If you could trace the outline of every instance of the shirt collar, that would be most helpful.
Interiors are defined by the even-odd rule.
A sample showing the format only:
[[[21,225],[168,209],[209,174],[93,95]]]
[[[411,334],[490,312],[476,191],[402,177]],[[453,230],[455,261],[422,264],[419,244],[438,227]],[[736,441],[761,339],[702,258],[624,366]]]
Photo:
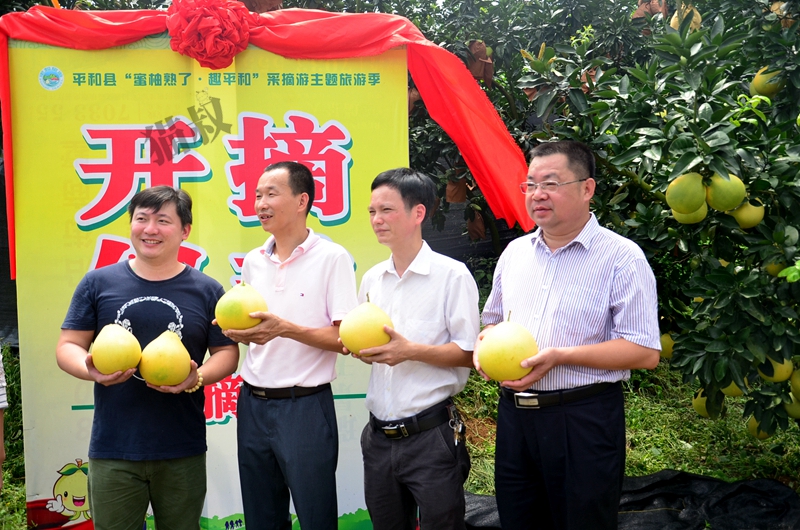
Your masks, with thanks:
[[[318,243],[321,239],[311,228],[307,228],[308,234],[306,239],[299,245],[295,248],[289,258],[283,263],[287,263],[306,253]],[[275,245],[275,238],[271,235],[264,244],[260,252],[263,255],[268,259],[277,263],[279,262],[277,256],[274,255]]]
[[[599,224],[593,212],[590,212],[590,217],[579,234],[569,243],[562,248],[568,247],[574,244],[579,244],[587,249],[590,248],[592,241],[599,230]],[[534,246],[540,244],[547,247],[542,230],[540,227],[534,233],[531,241]]]
[[[410,272],[422,275],[428,275],[430,272],[432,259],[434,253],[427,243],[427,242],[423,240],[421,248],[405,272]],[[393,259],[390,255],[390,259],[385,262],[385,268],[383,272],[397,274]]]

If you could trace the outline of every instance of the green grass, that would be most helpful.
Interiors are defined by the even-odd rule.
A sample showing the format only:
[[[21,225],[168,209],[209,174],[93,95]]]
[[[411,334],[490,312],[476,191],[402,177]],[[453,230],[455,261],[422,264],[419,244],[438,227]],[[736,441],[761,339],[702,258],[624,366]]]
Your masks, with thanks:
[[[747,432],[743,415],[743,398],[726,398],[726,415],[714,421],[700,417],[691,406],[692,386],[681,383],[681,375],[671,370],[665,361],[653,371],[635,371],[624,387],[625,391],[628,445],[626,467],[626,476],[639,476],[655,473],[664,469],[674,469],[718,478],[729,481],[759,478],[777,479],[800,493],[800,482],[797,471],[800,467],[800,439],[798,425],[790,424],[789,430],[779,432],[765,441],[758,441]],[[485,421],[491,425],[496,418],[496,383],[484,381],[473,373],[464,391],[457,398],[458,405],[466,417]],[[494,494],[493,475],[494,446],[492,436],[485,436],[469,443],[472,460],[472,470],[466,488],[473,493]]]
[[[6,458],[3,468],[4,485],[0,497],[0,530],[24,529],[27,525],[26,508],[26,499],[24,475],[24,461],[22,431],[22,413],[20,383],[19,358],[17,354],[12,353],[7,345],[3,345],[2,351],[7,383],[7,394],[9,406],[4,415]]]

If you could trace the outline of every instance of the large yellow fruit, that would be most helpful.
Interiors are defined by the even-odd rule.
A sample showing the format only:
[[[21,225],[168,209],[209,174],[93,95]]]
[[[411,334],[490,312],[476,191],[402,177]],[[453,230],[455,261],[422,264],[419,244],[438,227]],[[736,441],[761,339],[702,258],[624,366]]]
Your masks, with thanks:
[[[151,342],[143,349],[139,369],[143,379],[154,386],[173,386],[179,384],[185,380],[191,371],[191,358],[177,333],[167,330]]]
[[[706,202],[703,202],[700,208],[695,212],[688,214],[682,214],[673,209],[671,212],[675,220],[682,224],[695,224],[705,219],[707,215],[708,209]]]
[[[220,328],[224,330],[231,329],[238,330],[250,328],[260,323],[261,319],[253,318],[248,315],[254,312],[265,312],[269,310],[264,299],[258,291],[251,285],[241,282],[232,288],[219,299],[215,308],[215,317]]]
[[[720,391],[727,396],[734,397],[738,397],[744,394],[743,390],[733,381],[729,385]],[[746,378],[744,380],[745,385],[747,386],[748,382]]]
[[[784,407],[788,415],[792,418],[796,419],[800,419],[800,402],[794,395],[790,393],[791,403],[784,403]]]
[[[711,418],[707,411],[706,404],[707,398],[704,394],[704,390],[700,389],[695,395],[692,400],[692,405],[695,411],[701,416],[705,418]]]
[[[660,336],[661,347],[661,351],[660,356],[667,359],[671,359],[673,350],[674,342],[672,338],[670,333],[665,333]]]
[[[701,175],[697,173],[689,173],[680,176],[673,180],[669,185],[666,192],[666,200],[671,209],[681,214],[691,214],[697,211],[705,203],[706,195]]]
[[[756,95],[764,96],[773,99],[785,85],[785,79],[779,76],[780,70],[769,72],[765,72],[769,67],[763,67],[757,72],[750,85],[750,90],[751,96]]]
[[[706,189],[706,201],[709,206],[719,211],[725,211],[732,210],[740,205],[745,198],[746,194],[746,189],[744,183],[735,175],[729,173],[729,180],[727,180],[716,172],[712,177],[709,185]]]
[[[771,382],[781,382],[790,379],[793,372],[793,365],[791,359],[785,359],[780,364],[768,357],[768,359],[773,368],[773,375],[769,376],[762,372],[759,367],[758,371],[759,375],[765,380]]]
[[[350,352],[359,355],[361,350],[383,345],[389,342],[391,338],[384,330],[384,326],[394,327],[390,317],[377,305],[368,301],[361,304],[347,314],[342,320],[339,327],[339,334],[343,344]]]
[[[790,378],[790,384],[791,392],[796,398],[800,399],[800,370],[794,370]]]
[[[764,206],[762,205],[754,206],[748,202],[746,202],[729,213],[734,217],[739,225],[741,229],[748,229],[754,227],[760,223],[764,217]]]
[[[523,360],[538,354],[538,346],[535,339],[525,327],[518,323],[506,321],[500,323],[486,331],[479,345],[478,358],[482,371],[490,378],[497,381],[518,380],[530,372],[532,368],[523,368],[520,364]]]
[[[766,272],[772,276],[777,277],[780,272],[788,266],[785,262],[777,262],[771,261],[764,264],[764,268]]]
[[[106,375],[136,367],[139,364],[142,352],[141,346],[135,336],[119,324],[113,323],[103,327],[93,342],[92,351],[92,361],[99,372]]]
[[[684,4],[682,10],[676,10],[671,19],[670,25],[673,29],[678,30],[683,19],[692,14],[692,19],[690,23],[690,31],[695,31],[699,29],[702,21],[702,17],[697,9],[691,5]]]
[[[747,428],[749,433],[754,437],[760,440],[768,439],[770,435],[765,432],[760,430],[759,427],[760,426],[755,417],[751,416],[747,422]]]

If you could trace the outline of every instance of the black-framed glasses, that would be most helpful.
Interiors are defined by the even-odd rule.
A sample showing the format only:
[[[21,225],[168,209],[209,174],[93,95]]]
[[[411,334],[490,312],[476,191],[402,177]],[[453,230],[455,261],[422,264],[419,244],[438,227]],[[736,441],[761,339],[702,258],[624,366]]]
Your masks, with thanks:
[[[589,178],[580,179],[561,183],[554,181],[546,181],[539,183],[528,181],[520,183],[519,188],[522,193],[534,193],[537,188],[546,193],[552,193],[557,191],[560,186],[584,181]]]

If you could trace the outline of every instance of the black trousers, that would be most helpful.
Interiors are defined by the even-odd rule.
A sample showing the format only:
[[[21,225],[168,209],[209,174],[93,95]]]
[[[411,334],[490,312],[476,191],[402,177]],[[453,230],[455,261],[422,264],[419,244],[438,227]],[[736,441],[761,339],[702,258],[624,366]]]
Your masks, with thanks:
[[[258,399],[247,386],[242,385],[238,401],[237,437],[239,470],[246,527],[250,530],[290,530],[292,526],[289,510],[291,497],[303,530],[336,530],[338,523],[337,495],[335,474],[338,460],[338,430],[331,388],[315,394],[294,399]]]
[[[369,423],[363,431],[361,441],[364,464],[364,481],[365,499],[374,530],[414,530],[416,526],[416,513],[419,506],[421,530],[465,530],[465,503],[463,485],[468,476],[470,467],[469,457],[463,438],[455,446],[453,430],[446,422],[438,427],[404,438],[393,440],[388,438],[381,432],[375,432]]]
[[[518,409],[512,400],[501,396],[498,416],[495,477],[498,512],[503,530],[615,530],[625,466],[625,428],[624,405],[621,386],[618,382],[599,394],[574,403],[534,409]]]

